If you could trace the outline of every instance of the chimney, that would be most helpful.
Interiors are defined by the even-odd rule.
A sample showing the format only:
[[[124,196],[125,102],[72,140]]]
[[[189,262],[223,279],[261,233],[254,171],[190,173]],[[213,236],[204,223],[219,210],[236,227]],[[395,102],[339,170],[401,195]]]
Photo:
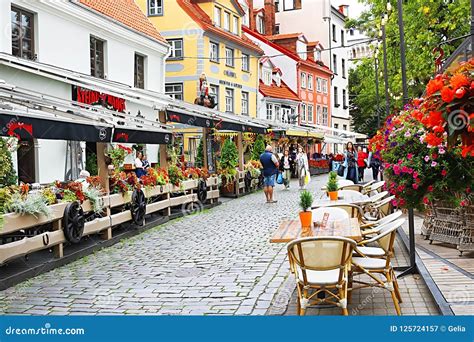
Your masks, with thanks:
[[[248,5],[249,9],[249,14],[248,12],[249,18],[249,28],[253,31],[257,30],[256,29],[254,12],[253,11],[254,7],[254,3],[253,0],[247,0]]]
[[[349,15],[349,5],[340,5],[339,8],[339,12],[345,16],[348,17]]]
[[[275,33],[276,12],[275,5],[273,0],[265,0],[264,6],[265,18],[264,16],[265,24],[265,34],[268,35],[274,35]]]

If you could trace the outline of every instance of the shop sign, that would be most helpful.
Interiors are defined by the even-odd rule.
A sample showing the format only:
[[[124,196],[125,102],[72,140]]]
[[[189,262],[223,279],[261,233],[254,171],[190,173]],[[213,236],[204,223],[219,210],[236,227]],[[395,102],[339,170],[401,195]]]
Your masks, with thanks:
[[[125,112],[126,107],[125,103],[125,99],[120,98],[115,96],[84,88],[77,86],[72,86],[73,96],[73,100],[77,102],[86,104],[91,105],[100,105],[108,109],[113,110],[120,112]]]
[[[229,82],[230,81],[221,80],[220,79],[219,84],[224,85],[230,87],[242,89],[244,87],[241,84]]]

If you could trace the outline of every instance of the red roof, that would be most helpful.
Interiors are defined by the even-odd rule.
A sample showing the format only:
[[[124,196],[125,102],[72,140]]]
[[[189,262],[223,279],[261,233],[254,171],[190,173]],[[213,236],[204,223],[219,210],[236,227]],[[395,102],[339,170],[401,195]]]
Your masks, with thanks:
[[[123,24],[134,30],[144,34],[161,42],[167,42],[143,13],[133,0],[79,0],[79,2],[87,7]]]
[[[244,36],[239,36],[231,33],[221,28],[214,26],[213,22],[206,12],[193,0],[176,0],[183,10],[197,23],[205,30],[211,32],[231,41],[236,44],[243,46],[258,53],[258,54],[262,55],[264,54],[263,50],[254,43],[248,38]]]
[[[304,60],[297,54],[267,39],[267,37],[260,34],[252,30],[245,26],[242,27],[242,31],[260,40],[266,44],[279,51],[283,54],[289,57],[303,65],[310,67],[315,68],[330,75],[334,73],[326,66],[322,66],[318,64],[312,60]]]
[[[267,39],[272,41],[275,40],[291,39],[300,38],[302,35],[305,41],[307,41],[307,40],[303,33],[291,33],[289,34],[282,34],[265,36]]]
[[[291,90],[282,80],[280,88],[273,80],[272,85],[266,85],[260,80],[259,90],[265,97],[269,97],[281,99],[297,101],[300,102],[301,100],[296,93]]]

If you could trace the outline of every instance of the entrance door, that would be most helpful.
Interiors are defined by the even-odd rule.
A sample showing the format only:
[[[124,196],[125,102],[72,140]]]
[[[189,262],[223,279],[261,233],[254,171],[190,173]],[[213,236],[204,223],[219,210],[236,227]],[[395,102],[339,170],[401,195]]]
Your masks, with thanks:
[[[20,182],[29,183],[35,183],[36,181],[35,153],[34,141],[19,141],[19,147],[17,152],[18,160],[18,174]]]

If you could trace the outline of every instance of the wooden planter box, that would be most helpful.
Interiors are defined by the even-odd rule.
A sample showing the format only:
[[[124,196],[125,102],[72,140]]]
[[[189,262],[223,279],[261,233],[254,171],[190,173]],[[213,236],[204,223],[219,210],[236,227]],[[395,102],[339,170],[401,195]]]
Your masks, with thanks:
[[[171,185],[167,184],[166,185],[162,185],[151,187],[144,187],[143,190],[146,197],[147,198],[153,197],[169,193],[171,188]]]

